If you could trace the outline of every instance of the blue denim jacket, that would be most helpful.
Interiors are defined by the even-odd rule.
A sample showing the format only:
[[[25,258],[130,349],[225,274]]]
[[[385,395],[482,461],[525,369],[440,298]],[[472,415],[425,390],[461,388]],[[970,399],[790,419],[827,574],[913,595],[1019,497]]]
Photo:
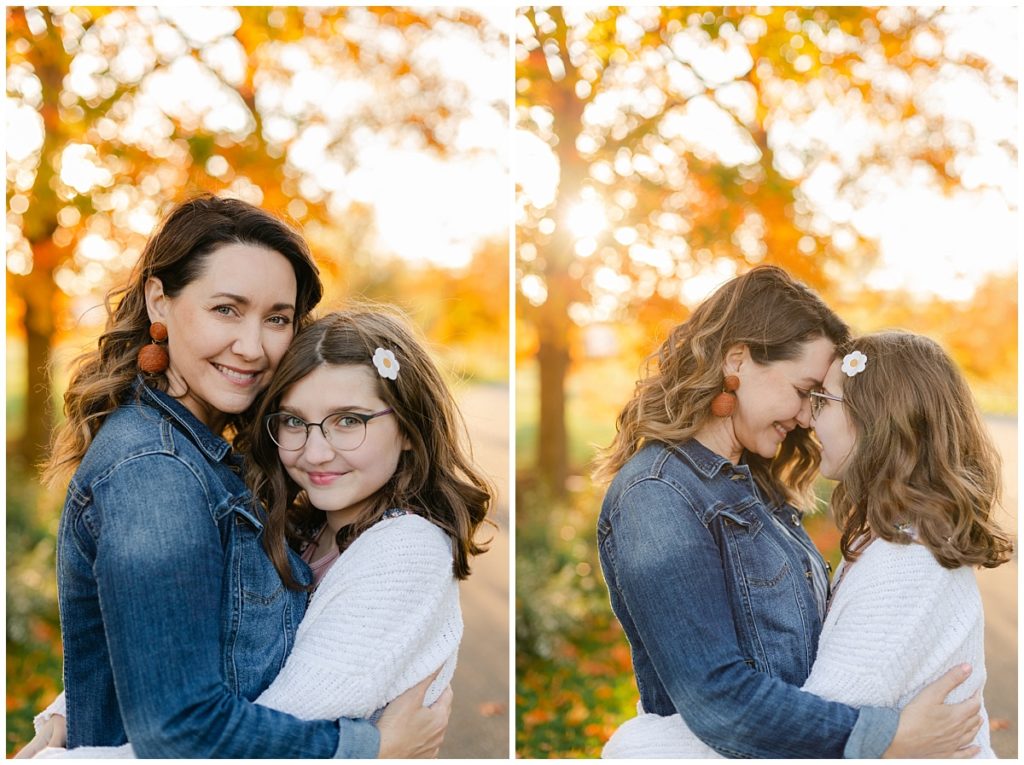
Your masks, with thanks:
[[[853,708],[800,691],[815,656],[821,624],[813,583],[813,567],[824,565],[791,506],[767,507],[756,488],[747,465],[735,465],[692,439],[680,445],[648,444],[625,464],[609,487],[598,521],[599,554],[612,605],[630,643],[643,711],[663,715],[680,713],[691,730],[716,751],[728,757],[879,757],[892,741],[899,715],[895,709]]]
[[[178,402],[138,381],[125,403],[106,418],[69,485],[57,539],[59,600],[62,628],[69,746],[133,744],[138,757],[324,758],[377,756],[379,733],[367,721],[306,721],[251,703],[282,668],[305,610],[306,593],[286,590],[260,543],[264,522],[241,478],[241,462],[224,440],[216,436]],[[309,570],[296,558],[293,566],[302,581],[309,581]]]

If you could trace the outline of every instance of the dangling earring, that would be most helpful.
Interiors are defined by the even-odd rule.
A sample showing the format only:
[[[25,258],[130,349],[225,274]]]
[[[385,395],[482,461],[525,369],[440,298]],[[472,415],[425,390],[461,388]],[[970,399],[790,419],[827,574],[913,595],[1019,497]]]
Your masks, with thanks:
[[[140,348],[138,355],[138,367],[145,374],[158,374],[164,372],[169,367],[169,356],[166,346],[158,344],[166,341],[168,335],[166,325],[161,322],[154,322],[150,325],[149,332],[152,342]]]
[[[715,396],[712,400],[711,405],[711,411],[714,416],[721,417],[728,417],[733,413],[736,403],[736,397],[734,393],[739,387],[740,381],[738,377],[734,375],[725,376],[724,383],[724,391]]]

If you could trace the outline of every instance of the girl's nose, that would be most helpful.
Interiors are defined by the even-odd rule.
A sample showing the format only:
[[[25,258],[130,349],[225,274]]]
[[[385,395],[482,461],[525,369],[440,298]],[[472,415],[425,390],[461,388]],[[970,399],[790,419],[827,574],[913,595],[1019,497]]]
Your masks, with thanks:
[[[304,447],[304,456],[307,462],[318,464],[327,462],[333,459],[336,453],[330,443],[325,437],[320,427],[314,425],[310,427],[306,443]]]

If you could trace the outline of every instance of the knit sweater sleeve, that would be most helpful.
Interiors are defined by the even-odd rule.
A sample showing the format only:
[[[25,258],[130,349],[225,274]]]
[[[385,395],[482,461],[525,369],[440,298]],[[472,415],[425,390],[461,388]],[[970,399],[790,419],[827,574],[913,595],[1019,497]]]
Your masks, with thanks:
[[[297,632],[295,645],[278,677],[255,702],[306,719],[365,718],[442,666],[443,670],[429,689],[425,703],[433,703],[450,681],[463,628],[449,538],[437,526],[418,516],[408,515],[383,520],[363,533],[332,566],[315,593]]]
[[[971,571],[950,571],[941,567],[926,548],[919,544],[899,545],[877,539],[848,570],[837,590],[824,627],[812,671],[802,689],[823,697],[856,706],[869,705],[901,708],[928,683],[953,666],[965,635],[978,624],[980,604],[971,595]]]
[[[66,704],[66,697],[64,691],[61,691],[45,709],[34,717],[33,724],[36,733],[40,732],[40,728],[54,716],[61,716],[66,719],[67,715]]]

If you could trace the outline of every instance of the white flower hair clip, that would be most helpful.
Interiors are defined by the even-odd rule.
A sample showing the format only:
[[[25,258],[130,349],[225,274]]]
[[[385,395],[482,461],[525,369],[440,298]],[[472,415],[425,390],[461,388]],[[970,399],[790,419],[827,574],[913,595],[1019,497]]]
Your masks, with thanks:
[[[867,364],[868,359],[862,352],[855,350],[845,356],[842,362],[841,371],[849,377],[853,377],[863,371]]]
[[[372,360],[380,376],[396,381],[400,366],[393,351],[378,347],[375,351]]]

